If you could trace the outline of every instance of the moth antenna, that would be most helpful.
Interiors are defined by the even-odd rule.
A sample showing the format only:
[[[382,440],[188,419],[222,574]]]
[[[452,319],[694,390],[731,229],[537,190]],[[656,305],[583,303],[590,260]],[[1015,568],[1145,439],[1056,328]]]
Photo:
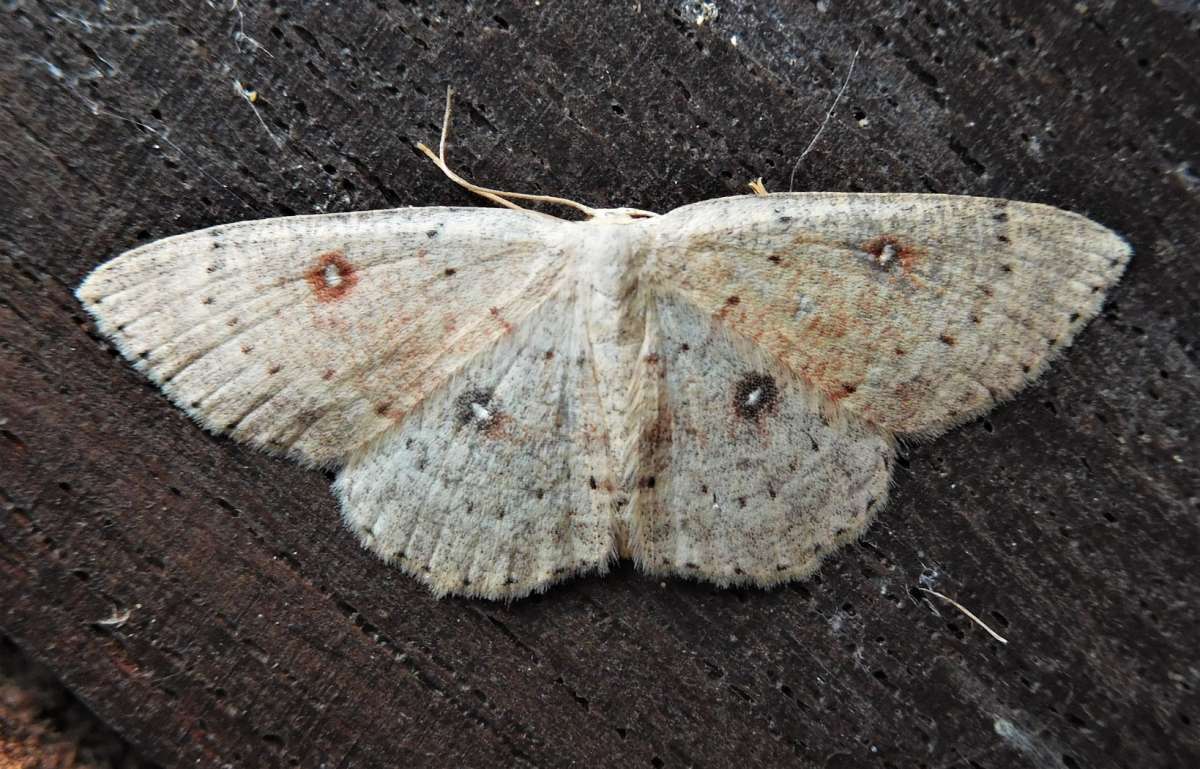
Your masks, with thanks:
[[[447,87],[446,103],[439,145],[439,152],[436,154],[422,142],[416,146],[449,178],[461,187],[507,208],[524,211],[529,210],[513,202],[507,198],[573,207],[590,218],[597,216],[596,210],[579,202],[559,197],[533,194],[503,191],[484,187],[471,183],[450,169],[446,160],[446,146],[451,118],[452,107],[453,87]]]
[[[813,148],[829,122],[837,106],[848,86],[861,48],[861,43],[855,50],[844,81],[821,124],[808,145],[795,162],[789,180],[788,192],[792,192],[794,187],[794,178],[797,170],[803,160]]]
[[[438,155],[444,163],[446,152],[446,147],[451,118],[452,104],[452,99],[454,91],[452,86],[447,86],[447,92],[443,120],[441,129]]]
[[[918,585],[918,589],[938,597],[946,601],[960,611],[971,620],[981,627],[995,639],[1001,643],[1006,644],[1008,643],[1007,639],[1003,637],[986,624],[977,616],[957,601],[935,590]]]

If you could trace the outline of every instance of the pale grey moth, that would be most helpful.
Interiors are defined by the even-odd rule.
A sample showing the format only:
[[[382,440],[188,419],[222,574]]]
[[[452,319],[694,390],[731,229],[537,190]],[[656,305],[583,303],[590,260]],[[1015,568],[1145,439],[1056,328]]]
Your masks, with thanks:
[[[79,299],[125,356],[207,429],[311,465],[339,469],[334,488],[346,523],[366,547],[428,585],[436,593],[512,600],[579,573],[604,572],[616,558],[631,558],[647,573],[765,586],[809,576],[828,553],[859,536],[887,501],[897,438],[929,439],[990,409],[1036,378],[1098,310],[1132,255],[1115,233],[1077,214],[1034,203],[934,194],[791,193],[727,197],[684,206],[662,216],[632,209],[598,210],[553,198],[502,193],[468,184],[445,167],[445,135],[437,164],[464,185],[509,209],[430,207],[266,219],[213,227],[145,244],[98,267],[76,291]],[[513,198],[576,205],[587,220],[570,222],[515,206]]]

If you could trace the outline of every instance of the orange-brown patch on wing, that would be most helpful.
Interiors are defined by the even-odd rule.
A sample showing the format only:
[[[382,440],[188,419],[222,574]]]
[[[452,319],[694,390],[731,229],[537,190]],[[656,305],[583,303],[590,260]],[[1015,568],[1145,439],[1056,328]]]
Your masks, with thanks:
[[[384,401],[375,404],[374,411],[378,416],[386,418],[394,422],[398,423],[402,421],[405,415],[404,411],[394,407],[393,401]]]
[[[838,309],[824,314],[815,314],[806,326],[807,334],[821,337],[825,339],[839,339],[846,336],[849,330],[852,320],[850,316]]]
[[[847,383],[842,383],[830,396],[830,400],[836,403],[855,393],[857,390],[857,386]]]
[[[480,431],[489,438],[496,439],[509,435],[511,431],[512,418],[507,414],[503,412],[497,412],[486,423],[481,426]]]
[[[320,254],[314,266],[305,273],[305,278],[312,288],[318,302],[326,303],[342,299],[354,288],[358,281],[357,270],[339,249]],[[331,267],[336,274],[336,280],[330,280]]]
[[[724,320],[731,311],[741,303],[740,297],[736,295],[729,295],[726,299],[722,307],[717,312],[715,316],[719,319]]]
[[[798,231],[792,238],[790,242],[791,247],[796,248],[815,245],[822,246],[829,246],[831,242],[829,238],[818,233],[810,231]]]
[[[894,414],[891,418],[894,422],[902,423],[916,415],[927,402],[931,390],[928,381],[919,377],[894,387],[893,393],[893,405],[890,411]]]
[[[637,485],[644,495],[653,495],[657,476],[664,473],[671,461],[674,417],[672,408],[667,400],[665,388],[659,390],[654,419],[645,421],[638,435],[638,442],[644,459]],[[653,518],[652,512],[647,518]]]

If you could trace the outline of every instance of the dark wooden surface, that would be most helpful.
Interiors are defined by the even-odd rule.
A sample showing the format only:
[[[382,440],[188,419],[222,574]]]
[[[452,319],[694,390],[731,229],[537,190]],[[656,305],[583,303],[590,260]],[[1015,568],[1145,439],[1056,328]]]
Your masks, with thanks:
[[[72,4],[15,0],[0,13],[0,625],[147,758],[166,766],[570,766],[1188,767],[1200,765],[1198,352],[1200,269],[1200,13],[1182,0],[1117,4],[718,0],[719,17],[698,27],[682,2],[406,4],[138,0]],[[218,223],[275,215],[429,204],[476,205],[411,148],[436,137],[446,85],[459,89],[452,158],[471,177],[494,186],[660,210],[734,192],[759,174],[778,191],[824,114],[858,44],[863,49],[845,101],[796,176],[797,189],[966,192],[1045,202],[1079,211],[1127,235],[1136,256],[1105,310],[1043,381],[988,417],[907,453],[890,506],[861,543],[836,555],[812,581],[768,592],[644,578],[625,565],[610,576],[576,581],[510,607],[468,600],[435,601],[414,582],[362,552],[340,522],[326,476],[204,434],[97,337],[70,291],[93,266],[141,242]],[[1003,647],[953,609],[915,590],[923,573],[1010,639]],[[96,622],[129,611],[123,626]],[[234,87],[258,91],[253,107]]]

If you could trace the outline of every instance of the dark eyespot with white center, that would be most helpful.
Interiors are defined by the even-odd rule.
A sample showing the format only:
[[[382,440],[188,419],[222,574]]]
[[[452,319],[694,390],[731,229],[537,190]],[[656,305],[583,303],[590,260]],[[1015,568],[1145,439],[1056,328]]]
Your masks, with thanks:
[[[773,377],[767,374],[756,372],[752,372],[745,375],[738,381],[734,389],[734,411],[740,418],[748,420],[758,420],[760,416],[773,410],[779,396],[778,387]]]
[[[455,417],[459,426],[473,425],[482,432],[495,427],[500,421],[501,413],[493,398],[493,393],[490,389],[474,388],[461,394],[455,401]]]
[[[306,272],[305,276],[313,291],[318,302],[325,303],[336,301],[347,295],[353,288],[358,280],[357,270],[341,251],[329,251],[318,256],[315,264]]]
[[[882,272],[890,272],[898,267],[902,269],[904,273],[908,273],[917,266],[920,254],[919,250],[909,243],[893,235],[885,234],[871,239],[862,245],[862,250],[869,259],[872,267]]]

